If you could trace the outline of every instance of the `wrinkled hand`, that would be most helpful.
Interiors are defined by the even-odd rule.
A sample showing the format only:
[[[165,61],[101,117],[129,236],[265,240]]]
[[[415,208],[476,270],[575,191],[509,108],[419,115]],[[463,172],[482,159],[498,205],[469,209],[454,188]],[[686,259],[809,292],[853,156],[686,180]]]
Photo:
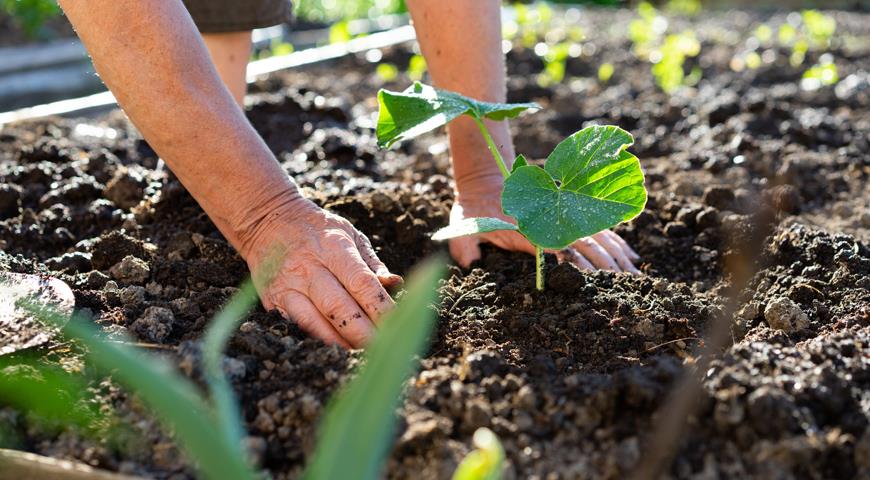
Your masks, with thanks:
[[[260,221],[246,242],[242,253],[255,279],[262,278],[264,269],[275,268],[268,283],[258,282],[257,288],[263,305],[267,310],[276,309],[283,315],[295,321],[303,330],[327,343],[356,348],[364,347],[373,334],[377,321],[394,303],[386,289],[402,282],[401,276],[392,274],[376,255],[369,240],[345,219],[324,210],[301,196],[283,204]],[[270,267],[266,264],[278,249],[282,260]]]
[[[608,229],[590,237],[582,238],[569,247],[555,253],[560,261],[569,261],[578,267],[585,270],[601,269],[636,274],[640,273],[633,263],[640,259],[637,253],[620,237]],[[505,250],[525,252],[534,255],[535,251],[533,245],[516,231],[496,231],[478,235],[450,239],[449,248],[451,255],[457,263],[466,268],[481,256],[479,244],[482,240]],[[459,194],[451,212],[451,223],[465,218],[478,217],[493,217],[516,223],[513,219],[505,215],[501,208],[501,185],[476,190],[473,194]]]

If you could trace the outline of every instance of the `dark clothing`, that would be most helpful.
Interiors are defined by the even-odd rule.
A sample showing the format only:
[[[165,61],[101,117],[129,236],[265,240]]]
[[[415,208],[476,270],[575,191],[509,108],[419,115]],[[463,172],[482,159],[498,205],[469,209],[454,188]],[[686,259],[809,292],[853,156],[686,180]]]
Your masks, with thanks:
[[[201,33],[218,33],[244,31],[271,26],[284,23],[290,20],[291,9],[289,0],[182,0]]]

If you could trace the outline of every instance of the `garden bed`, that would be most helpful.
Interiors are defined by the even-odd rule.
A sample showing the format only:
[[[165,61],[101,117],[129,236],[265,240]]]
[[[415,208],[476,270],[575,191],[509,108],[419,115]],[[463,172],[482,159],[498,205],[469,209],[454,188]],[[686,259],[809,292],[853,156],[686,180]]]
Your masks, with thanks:
[[[677,478],[854,478],[870,475],[870,259],[870,101],[868,49],[832,48],[840,84],[806,92],[799,87],[801,72],[819,58],[811,52],[802,68],[791,67],[783,51],[756,70],[733,72],[728,63],[758,16],[750,13],[709,14],[688,23],[702,40],[700,84],[671,96],[660,91],[623,36],[632,13],[592,11],[579,17],[588,38],[579,57],[568,59],[566,81],[545,89],[534,78],[544,65],[530,50],[517,48],[508,53],[510,101],[538,101],[545,109],[511,122],[518,150],[539,161],[565,136],[590,123],[615,124],[633,133],[650,192],[647,208],[637,219],[616,229],[641,255],[642,276],[580,271],[549,258],[548,290],[534,290],[534,258],[485,247],[483,258],[468,271],[453,267],[443,285],[437,335],[418,375],[410,382],[396,443],[387,467],[389,478],[446,478],[468,450],[474,429],[487,425],[502,439],[515,478],[623,478],[640,457],[655,414],[727,299],[726,260],[743,249],[761,251],[757,272],[744,292],[731,328],[733,342],[706,373],[700,411],[692,418],[670,472]],[[248,272],[199,207],[119,112],[93,119],[49,119],[4,127],[0,138],[0,270],[53,273],[73,286],[77,309],[88,312],[109,332],[127,332],[152,350],[174,358],[185,375],[200,379],[197,341],[206,323]],[[347,218],[371,239],[383,262],[399,274],[442,247],[428,236],[447,223],[452,196],[444,134],[428,135],[390,151],[378,151],[372,126],[377,87],[402,88],[410,82],[402,76],[385,86],[363,54],[320,66],[271,76],[255,84],[248,116],[286,168],[316,202]],[[275,478],[295,478],[311,451],[321,408],[360,357],[311,339],[278,314],[256,310],[231,339],[226,366],[243,406],[252,448]],[[134,399],[108,381],[93,385],[97,400],[124,425],[95,438],[37,421],[11,408],[0,408],[0,430],[16,434],[19,448],[153,478],[188,478],[194,475],[170,440]],[[867,39],[870,15],[845,13],[836,15],[839,34]],[[62,343],[34,352],[45,361],[83,369],[77,352]],[[746,245],[759,218],[776,218],[763,244]],[[384,59],[404,68],[412,53],[406,46],[384,50]],[[809,322],[793,329],[781,311],[798,308]],[[595,76],[601,62],[613,63],[616,74],[603,86]],[[120,262],[130,254],[143,262]]]

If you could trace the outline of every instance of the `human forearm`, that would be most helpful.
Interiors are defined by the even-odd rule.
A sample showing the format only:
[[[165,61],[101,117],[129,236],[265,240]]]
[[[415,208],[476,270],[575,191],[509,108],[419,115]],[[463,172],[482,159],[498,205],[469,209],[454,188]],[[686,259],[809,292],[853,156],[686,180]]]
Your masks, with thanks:
[[[249,123],[216,72],[194,24],[180,1],[94,0],[61,0],[61,4],[88,50],[101,77],[136,126],[235,247],[244,250],[247,234],[255,230],[255,223],[278,204],[298,195],[294,185]]]
[[[506,98],[505,63],[501,48],[500,2],[496,0],[408,0],[407,4],[413,19],[419,42],[435,85],[476,99],[494,102],[504,102]],[[481,189],[501,188],[502,176],[494,160],[488,155],[486,143],[474,121],[464,116],[452,122],[448,127],[455,178],[460,195],[472,194]],[[488,129],[506,162],[510,165],[515,155],[506,121],[498,122],[486,121]]]

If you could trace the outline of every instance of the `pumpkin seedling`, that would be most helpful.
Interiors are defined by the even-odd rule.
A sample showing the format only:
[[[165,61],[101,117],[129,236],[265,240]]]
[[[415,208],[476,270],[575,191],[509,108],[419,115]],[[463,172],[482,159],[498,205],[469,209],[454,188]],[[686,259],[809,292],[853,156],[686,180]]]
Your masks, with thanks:
[[[418,82],[403,92],[380,91],[377,133],[380,146],[388,147],[401,140],[408,139],[443,125],[464,114],[471,116],[479,127],[505,179],[501,200],[504,213],[517,221],[516,225],[498,218],[469,218],[441,229],[432,236],[435,241],[501,230],[519,231],[536,248],[536,286],[539,291],[544,289],[543,250],[561,250],[583,238],[633,218],[641,212],[647,200],[643,174],[637,158],[625,149],[633,143],[633,136],[616,126],[595,126],[584,128],[565,139],[549,154],[544,167],[529,164],[520,154],[509,171],[485,125],[483,118],[499,120],[515,117],[524,111],[539,108],[536,104],[496,104],[476,101],[453,92],[436,89]]]

